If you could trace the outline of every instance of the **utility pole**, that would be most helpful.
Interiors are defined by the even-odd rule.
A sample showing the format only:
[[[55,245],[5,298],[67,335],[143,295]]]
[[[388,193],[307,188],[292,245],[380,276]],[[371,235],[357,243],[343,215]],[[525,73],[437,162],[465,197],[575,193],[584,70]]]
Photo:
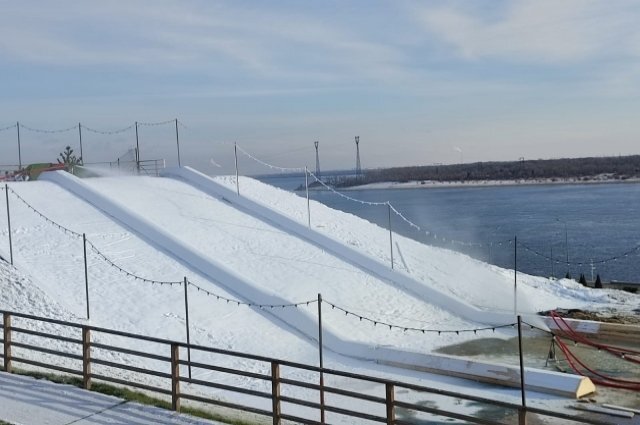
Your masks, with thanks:
[[[80,161],[83,166],[84,162],[84,158],[83,151],[82,137],[81,124],[80,122],[78,123],[79,139],[80,153],[80,157],[81,161]]]
[[[319,145],[319,141],[315,141],[314,143],[316,154],[316,176],[319,180],[321,176],[320,166],[319,153],[318,149]]]
[[[139,147],[138,128],[138,123],[136,120],[135,124],[136,144],[136,159],[137,171],[139,175],[140,173],[140,154]]]
[[[359,178],[361,175],[361,165],[359,149],[359,136],[355,136],[355,141],[357,154],[356,159],[356,178]]]

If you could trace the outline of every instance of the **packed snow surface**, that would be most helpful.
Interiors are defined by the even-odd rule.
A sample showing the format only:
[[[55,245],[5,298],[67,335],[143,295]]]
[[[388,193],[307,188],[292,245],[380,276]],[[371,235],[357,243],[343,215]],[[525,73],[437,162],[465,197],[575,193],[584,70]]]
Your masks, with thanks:
[[[87,249],[91,324],[135,333],[180,340],[185,338],[184,290],[182,286],[148,282],[131,276],[165,282],[180,282],[186,277],[189,281],[189,314],[192,343],[317,364],[317,333],[287,319],[303,318],[313,325],[317,317],[317,304],[312,303],[320,292],[324,299],[352,313],[348,315],[323,303],[323,330],[351,343],[372,347],[389,347],[410,352],[430,352],[436,348],[481,337],[483,333],[441,333],[403,331],[402,327],[441,331],[480,328],[487,324],[458,317],[444,305],[434,304],[352,264],[289,232],[177,179],[126,176],[83,179],[87,187],[136,216],[150,228],[159,228],[186,252],[193,252],[239,280],[237,288],[195,265],[190,257],[179,256],[142,232],[51,181],[12,183],[9,195],[15,268],[0,262],[0,308],[78,322],[87,322],[82,239],[64,228],[85,236],[110,262],[91,249]],[[449,250],[427,246],[399,235],[394,235],[407,268],[399,271],[422,283],[483,310],[513,313],[513,271],[502,269]],[[558,281],[518,274],[518,311],[549,310],[557,307],[626,310],[638,307],[640,297],[608,290],[593,291],[567,279]],[[353,215],[337,211],[311,201],[311,228],[384,264],[389,264],[388,231]],[[325,352],[325,366],[401,379],[459,391],[460,380],[385,367],[329,350]],[[308,220],[306,199],[248,178],[240,178],[240,194],[306,226]],[[286,303],[304,302],[289,314],[227,301],[255,304],[276,299]],[[7,225],[0,227],[0,256],[9,259]],[[217,182],[235,191],[235,177],[216,177]],[[492,337],[513,338],[513,329],[496,330]],[[496,389],[479,387],[473,392],[494,398]],[[127,357],[112,353],[113,361],[136,362]],[[502,389],[505,398],[517,401],[518,394]],[[399,326],[391,329],[358,317]],[[227,361],[230,366],[240,367],[242,358]],[[1,193],[0,210],[6,212],[5,195]],[[106,336],[100,342],[110,343],[118,338]],[[548,403],[547,396],[540,396],[539,401]]]

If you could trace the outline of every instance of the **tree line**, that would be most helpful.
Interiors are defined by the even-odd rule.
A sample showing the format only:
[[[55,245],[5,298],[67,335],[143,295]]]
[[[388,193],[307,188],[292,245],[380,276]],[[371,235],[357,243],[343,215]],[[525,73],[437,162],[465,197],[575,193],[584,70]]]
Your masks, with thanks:
[[[630,156],[573,158],[542,160],[527,160],[500,162],[480,162],[464,164],[399,167],[381,169],[374,169],[364,170],[360,176],[344,178],[334,183],[341,187],[388,181],[397,182],[420,181],[455,181],[468,182],[488,180],[569,180],[588,180],[600,177],[609,180],[626,180],[630,178],[640,178],[640,154]]]

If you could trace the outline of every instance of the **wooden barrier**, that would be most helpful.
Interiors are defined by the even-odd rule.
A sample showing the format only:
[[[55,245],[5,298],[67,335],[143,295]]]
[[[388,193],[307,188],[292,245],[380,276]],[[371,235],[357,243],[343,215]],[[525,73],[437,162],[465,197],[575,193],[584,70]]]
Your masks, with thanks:
[[[26,364],[82,377],[83,387],[90,388],[93,379],[150,391],[171,397],[172,410],[180,411],[183,399],[237,410],[271,418],[274,425],[278,425],[285,421],[314,425],[321,425],[323,421],[282,411],[284,403],[311,409],[319,415],[322,410],[335,419],[335,415],[350,417],[349,422],[359,419],[381,423],[400,425],[411,423],[397,417],[396,409],[404,409],[403,415],[413,416],[421,414],[428,414],[480,424],[500,424],[501,422],[439,408],[436,405],[398,400],[398,394],[417,393],[452,398],[470,403],[503,409],[517,415],[519,425],[526,425],[528,413],[595,425],[610,425],[614,423],[591,416],[584,417],[523,406],[517,404],[408,383],[313,366],[266,357],[163,339],[13,312],[1,311],[3,316],[3,357],[5,371],[12,372],[12,363]],[[269,373],[241,370],[212,364],[180,359],[180,348],[187,348],[200,354],[199,359],[204,354],[221,355],[263,363]],[[191,378],[180,373],[180,366],[189,366],[202,371],[214,371],[216,376],[227,374],[243,377],[243,382],[249,380],[267,382],[271,388],[269,392],[202,379]],[[227,401],[184,392],[180,383],[197,385],[269,401],[269,411],[253,403],[238,404]],[[145,342],[159,344],[170,352],[170,356],[149,353],[128,348],[92,342],[93,334],[103,334],[128,338],[139,344]],[[95,364],[168,380],[172,386],[170,390],[142,383],[94,373],[91,367]],[[101,359],[91,348],[163,362],[170,373]],[[11,325],[14,316],[23,321],[61,325],[81,331],[81,339]],[[317,393],[321,391],[348,400],[340,406],[317,401],[317,396],[310,399],[298,398],[298,391],[287,391],[297,396],[282,395],[283,386],[293,389],[305,389]],[[281,376],[281,367],[311,374],[321,374],[342,384],[338,386],[312,383],[317,381],[285,378]],[[82,370],[71,369],[51,361],[42,362],[23,356],[24,352],[44,353],[82,362]],[[48,347],[46,343],[51,340],[61,341],[82,347],[82,356]],[[367,388],[380,388],[380,396],[347,389],[346,381],[358,382],[358,388],[364,383]],[[42,338],[43,344],[29,344],[11,339],[14,333],[24,334]],[[373,404],[379,406],[383,416],[376,414],[377,410],[367,407],[367,411],[356,410]],[[21,356],[12,355],[12,347],[20,347]]]

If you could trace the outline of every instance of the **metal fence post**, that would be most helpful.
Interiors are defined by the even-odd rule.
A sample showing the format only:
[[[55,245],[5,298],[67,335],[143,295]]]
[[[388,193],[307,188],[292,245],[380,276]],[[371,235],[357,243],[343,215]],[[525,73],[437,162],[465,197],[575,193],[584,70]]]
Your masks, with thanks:
[[[280,425],[281,421],[280,385],[280,366],[277,362],[273,361],[271,363],[272,396],[272,409],[273,425]]]
[[[138,176],[140,173],[140,154],[139,147],[138,128],[138,123],[136,120],[135,125],[136,145],[136,158],[137,170]]]
[[[20,133],[20,123],[18,122],[16,122],[17,136],[18,154],[19,166],[19,170],[22,170],[21,148]]]
[[[189,317],[188,294],[188,281],[186,275],[183,282],[184,288],[185,309],[186,321],[185,319],[186,333],[187,350],[188,364],[189,362],[188,369],[188,375],[191,380],[192,375],[191,370],[191,364],[190,341],[190,334]]]
[[[175,120],[175,123],[176,139],[177,147],[177,153],[178,167],[181,167],[181,165],[180,148],[179,141],[178,120],[177,117]]]
[[[392,229],[391,224],[392,226],[391,219],[391,206],[390,202],[387,202],[388,208],[388,225],[389,229],[390,249],[391,269],[394,269],[393,246],[393,238]]]
[[[90,312],[89,291],[88,271],[87,256],[87,250],[86,248],[87,244],[86,235],[87,234],[83,233],[83,244],[84,264],[85,286],[86,302],[86,306],[87,320],[91,319],[90,318]]]
[[[180,410],[180,378],[179,355],[179,345],[174,342],[171,346],[171,382],[172,410],[179,412]]]
[[[237,147],[237,143],[234,143],[234,153],[235,161],[236,181],[236,185],[237,193],[238,197],[240,195],[239,190],[239,175],[238,164]]]
[[[9,238],[10,258],[10,262],[12,266],[13,264],[13,256],[12,241],[11,222],[10,217],[9,196],[9,189],[7,184],[5,184],[6,206],[7,213],[8,233]]]
[[[515,236],[514,239],[514,315],[517,315],[517,236]]]
[[[91,389],[91,354],[90,350],[91,344],[91,340],[90,329],[86,326],[82,326],[82,342],[83,350],[82,348],[83,358],[83,388],[89,390]]]
[[[386,415],[387,425],[393,425],[395,422],[395,404],[394,406],[395,398],[394,385],[390,383],[386,383]]]
[[[308,170],[306,165],[305,168],[305,186],[306,190],[307,210],[308,224],[308,228],[311,228],[310,219],[310,202],[309,193],[308,174]]]
[[[526,415],[527,415],[526,397],[525,388],[525,374],[523,358],[522,341],[522,335],[521,326],[522,320],[520,315],[517,316],[518,336],[519,357],[520,371],[521,402],[522,403],[521,407],[518,411],[519,425],[526,425],[527,421]]]
[[[323,342],[322,319],[322,297],[319,292],[317,301],[318,303],[318,336],[319,358],[320,375],[319,378],[320,410],[320,414],[321,424],[325,424],[324,392],[324,384],[323,361]]]
[[[11,317],[9,313],[5,312],[3,315],[3,330],[4,348],[3,352],[4,358],[4,371],[8,373],[12,373],[11,344]]]

